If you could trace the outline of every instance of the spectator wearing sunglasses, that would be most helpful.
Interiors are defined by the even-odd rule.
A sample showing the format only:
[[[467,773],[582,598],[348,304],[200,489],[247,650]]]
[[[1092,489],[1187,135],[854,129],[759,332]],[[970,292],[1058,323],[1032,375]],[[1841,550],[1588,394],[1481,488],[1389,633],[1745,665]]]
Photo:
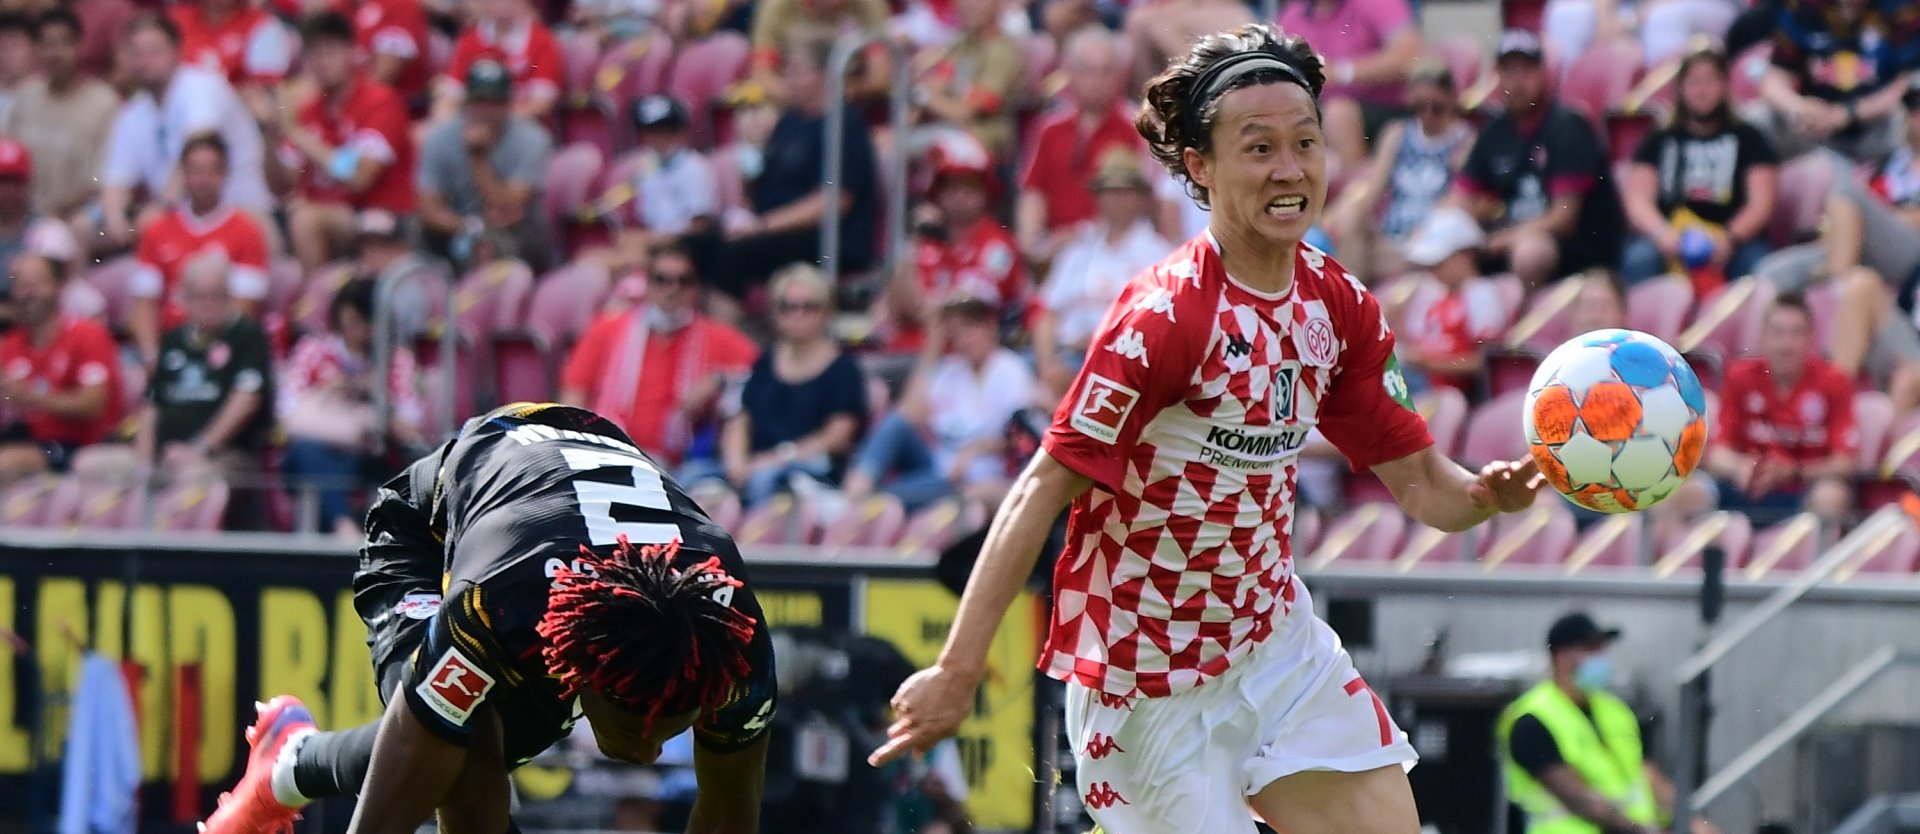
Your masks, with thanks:
[[[562,374],[560,400],[565,404],[591,409],[617,422],[641,448],[674,466],[689,458],[712,457],[716,407],[729,380],[741,379],[756,360],[759,351],[747,336],[700,313],[701,285],[688,252],[680,243],[663,243],[655,247],[648,262],[646,295],[640,304],[618,315],[604,317],[588,329],[570,354]]]
[[[1326,221],[1327,230],[1340,250],[1341,259],[1363,277],[1398,274],[1404,264],[1400,249],[1414,230],[1446,196],[1454,176],[1463,163],[1474,136],[1473,128],[1461,114],[1455,78],[1444,64],[1423,64],[1414,70],[1406,86],[1405,99],[1412,116],[1389,124],[1382,132],[1362,181],[1345,189]]]
[[[796,475],[831,484],[857,439],[867,416],[866,384],[858,363],[839,348],[828,331],[833,289],[823,273],[813,266],[801,264],[788,267],[773,276],[770,285],[776,334],[772,347],[758,358],[746,380],[737,412],[727,419],[721,437],[721,456],[726,480],[739,490],[745,503],[751,506],[787,488]]]

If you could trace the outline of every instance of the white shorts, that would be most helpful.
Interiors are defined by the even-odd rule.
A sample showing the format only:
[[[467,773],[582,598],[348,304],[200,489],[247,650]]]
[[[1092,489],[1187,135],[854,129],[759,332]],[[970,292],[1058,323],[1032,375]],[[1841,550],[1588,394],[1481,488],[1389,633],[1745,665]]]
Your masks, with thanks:
[[[1361,679],[1332,629],[1314,615],[1303,588],[1288,619],[1297,621],[1283,627],[1221,677],[1172,697],[1121,699],[1069,682],[1065,717],[1077,764],[1077,787],[1091,817],[1107,834],[1255,834],[1248,798],[1282,777],[1305,771],[1361,772],[1397,764],[1410,769],[1418,757],[1381,702]]]

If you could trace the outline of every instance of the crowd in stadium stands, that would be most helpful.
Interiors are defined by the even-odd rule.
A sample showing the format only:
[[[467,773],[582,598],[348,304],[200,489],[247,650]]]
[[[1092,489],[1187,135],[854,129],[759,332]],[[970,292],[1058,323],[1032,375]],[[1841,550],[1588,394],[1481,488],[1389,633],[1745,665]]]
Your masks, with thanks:
[[[1207,213],[1147,157],[1132,121],[1142,83],[1193,35],[1259,19],[1242,0],[629,0],[275,0],[0,1],[0,316],[0,473],[5,524],[352,531],[365,494],[399,461],[491,403],[538,398],[582,404],[612,416],[750,542],[934,546],[984,517],[1089,349],[1088,338],[1125,280],[1204,227]],[[1366,278],[1400,332],[1399,361],[1441,444],[1468,464],[1520,453],[1519,398],[1542,353],[1577,331],[1631,325],[1676,343],[1721,396],[1706,469],[1656,522],[1666,543],[1733,508],[1764,542],[1812,511],[1825,535],[1908,492],[1901,478],[1920,471],[1920,86],[1920,18],[1901,0],[1503,0],[1504,34],[1427,40],[1410,0],[1290,0],[1278,20],[1323,52],[1334,194],[1315,239]],[[1301,488],[1323,522],[1302,521],[1296,551],[1380,490],[1313,443]],[[912,78],[904,133],[889,118],[896,72]],[[905,229],[889,229],[896,195],[909,201]],[[1920,545],[1889,560],[1911,571]]]

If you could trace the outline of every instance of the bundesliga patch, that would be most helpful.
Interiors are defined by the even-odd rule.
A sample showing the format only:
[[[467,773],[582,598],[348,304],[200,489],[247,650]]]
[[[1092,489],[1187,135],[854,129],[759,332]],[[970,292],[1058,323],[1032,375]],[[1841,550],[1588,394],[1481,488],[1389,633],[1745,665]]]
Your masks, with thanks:
[[[427,593],[413,593],[405,595],[394,607],[394,613],[410,619],[423,620],[430,619],[436,615],[441,607],[442,599],[440,595]]]
[[[1094,439],[1110,445],[1116,443],[1121,429],[1139,398],[1137,391],[1098,374],[1088,374],[1086,382],[1069,423],[1073,428]]]
[[[432,710],[456,725],[464,725],[496,682],[493,678],[455,649],[450,648],[440,659],[423,682],[416,687],[416,692]]]

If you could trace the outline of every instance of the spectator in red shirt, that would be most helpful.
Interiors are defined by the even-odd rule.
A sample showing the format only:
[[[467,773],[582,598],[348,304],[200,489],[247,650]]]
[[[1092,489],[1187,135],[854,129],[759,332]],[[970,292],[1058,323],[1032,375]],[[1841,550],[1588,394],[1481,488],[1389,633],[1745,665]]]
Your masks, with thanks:
[[[414,133],[403,102],[396,92],[357,67],[353,25],[345,16],[329,12],[310,18],[305,27],[303,65],[315,84],[309,98],[297,108],[273,105],[264,94],[252,97],[272,109],[258,110],[268,140],[279,148],[268,157],[267,174],[278,192],[292,188],[297,196],[287,211],[291,250],[304,269],[313,270],[342,255],[354,229],[355,211],[378,209],[401,215],[411,214],[416,206]]]
[[[1761,355],[1739,359],[1728,366],[1719,404],[1718,420],[1705,466],[1722,487],[1721,505],[1757,516],[1778,516],[1805,508],[1831,524],[1842,520],[1853,503],[1848,478],[1854,472],[1858,440],[1853,417],[1853,387],[1847,378],[1814,354],[1812,313],[1801,296],[1786,293],[1776,300],[1763,321]]]
[[[336,3],[334,11],[349,16],[353,23],[357,43],[371,78],[397,91],[407,102],[424,104],[431,71],[428,64],[429,36],[428,16],[420,0],[350,0]]]
[[[743,379],[758,356],[758,348],[744,335],[699,313],[700,282],[686,248],[677,242],[655,248],[648,268],[648,287],[644,303],[622,314],[603,318],[589,328],[570,354],[561,378],[560,402],[595,411],[619,423],[639,447],[675,465],[687,458],[698,434],[711,442],[719,400],[729,380]]]
[[[1491,284],[1481,281],[1476,261],[1486,238],[1478,223],[1462,209],[1442,206],[1409,238],[1404,255],[1410,267],[1429,270],[1444,292],[1409,319],[1400,355],[1406,369],[1423,372],[1429,385],[1471,392],[1486,365],[1485,344],[1505,326],[1505,308]]]
[[[170,13],[181,34],[181,54],[184,61],[225,73],[235,87],[279,82],[289,74],[298,48],[296,37],[284,23],[249,0],[198,0],[173,6]]]
[[[135,346],[150,367],[156,355],[162,331],[181,325],[184,319],[173,297],[183,266],[199,254],[217,248],[230,260],[229,293],[249,309],[266,296],[269,249],[265,232],[252,215],[224,203],[221,199],[228,175],[229,152],[220,136],[208,134],[189,140],[181,156],[180,167],[186,200],[163,213],[143,231],[134,256],[140,265],[132,280],[129,326]]]
[[[1096,201],[1090,186],[1096,165],[1114,145],[1144,150],[1144,145],[1128,113],[1122,111],[1121,96],[1126,79],[1116,36],[1102,29],[1090,28],[1078,32],[1066,43],[1067,102],[1033,126],[1021,178],[1015,225],[1023,253],[1035,264],[1045,264],[1078,233],[1078,223],[1096,218]]]
[[[932,206],[924,207],[916,225],[917,240],[913,262],[901,266],[912,271],[898,277],[890,286],[887,315],[894,331],[891,348],[900,351],[916,351],[924,338],[922,326],[954,294],[987,301],[1006,318],[1017,319],[1025,309],[1033,284],[1012,235],[991,212],[1000,188],[983,146],[971,140],[939,148],[931,190]]]
[[[469,5],[474,17],[456,41],[451,61],[440,81],[435,122],[453,114],[453,106],[464,97],[464,81],[472,65],[479,60],[493,60],[508,68],[516,94],[515,113],[539,120],[550,115],[561,91],[565,70],[563,53],[555,36],[539,19],[529,0],[474,0]]]
[[[10,405],[18,419],[0,430],[0,484],[41,471],[65,471],[75,449],[104,441],[121,417],[118,352],[112,337],[97,321],[62,314],[61,302],[69,264],[36,254],[23,254],[11,261],[12,295],[19,321],[0,342],[0,394]]]

